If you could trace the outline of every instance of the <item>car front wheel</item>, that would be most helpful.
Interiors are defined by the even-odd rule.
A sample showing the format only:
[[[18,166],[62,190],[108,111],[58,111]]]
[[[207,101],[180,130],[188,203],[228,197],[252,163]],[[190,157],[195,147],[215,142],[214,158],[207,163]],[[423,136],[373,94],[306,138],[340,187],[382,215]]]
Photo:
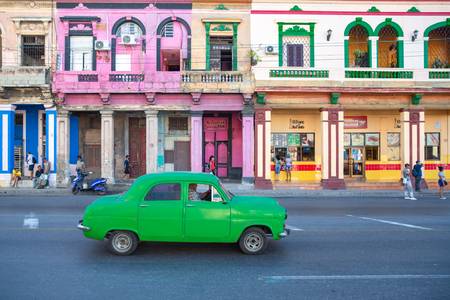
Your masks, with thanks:
[[[133,232],[125,231],[113,231],[110,235],[107,241],[107,247],[110,252],[114,254],[123,256],[132,254],[136,249],[138,245],[138,239]]]
[[[268,245],[268,241],[265,232],[261,229],[257,227],[251,227],[244,231],[240,238],[239,243],[240,248],[243,253],[248,254],[254,255],[261,254],[264,252]]]

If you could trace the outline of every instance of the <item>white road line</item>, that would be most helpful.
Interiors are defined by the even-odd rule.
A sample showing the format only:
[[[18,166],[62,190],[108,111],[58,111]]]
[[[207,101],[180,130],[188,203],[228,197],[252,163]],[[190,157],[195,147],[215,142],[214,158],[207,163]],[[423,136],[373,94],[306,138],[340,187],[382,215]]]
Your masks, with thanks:
[[[398,279],[449,279],[450,275],[443,275],[439,274],[433,275],[417,274],[419,275],[405,274],[407,275],[341,275],[305,276],[261,276],[257,279],[272,282],[284,281],[297,280],[375,280]]]
[[[298,228],[293,226],[287,225],[286,224],[286,229],[288,229],[292,231],[304,231],[304,229]]]
[[[414,225],[403,223],[396,222],[385,220],[373,218],[363,217],[351,215],[346,215],[349,217],[353,217],[365,220],[369,220],[383,223],[400,226],[417,229],[426,230],[434,230],[431,228]]]

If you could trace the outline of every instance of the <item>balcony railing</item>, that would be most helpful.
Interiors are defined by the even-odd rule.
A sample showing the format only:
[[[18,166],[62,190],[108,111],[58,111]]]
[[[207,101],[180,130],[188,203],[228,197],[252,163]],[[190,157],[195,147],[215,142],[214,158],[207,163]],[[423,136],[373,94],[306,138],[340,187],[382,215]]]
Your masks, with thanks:
[[[96,74],[78,74],[78,82],[98,82],[98,75]]]
[[[114,82],[140,82],[144,81],[145,77],[144,74],[110,74],[109,77],[109,81]]]
[[[450,79],[450,71],[429,71],[429,79]]]
[[[345,73],[345,78],[349,78],[380,79],[413,79],[413,72],[411,71],[387,70],[346,70]]]
[[[50,84],[50,72],[49,68],[45,67],[5,67],[0,70],[0,87],[23,87],[44,86]]]
[[[182,74],[181,78],[183,83],[234,83],[243,82],[243,76],[242,72],[227,71],[223,72],[207,71],[187,71]]]
[[[287,78],[328,78],[329,76],[329,71],[327,70],[308,70],[300,69],[302,70],[296,69],[280,69],[276,70],[270,70],[270,77]]]

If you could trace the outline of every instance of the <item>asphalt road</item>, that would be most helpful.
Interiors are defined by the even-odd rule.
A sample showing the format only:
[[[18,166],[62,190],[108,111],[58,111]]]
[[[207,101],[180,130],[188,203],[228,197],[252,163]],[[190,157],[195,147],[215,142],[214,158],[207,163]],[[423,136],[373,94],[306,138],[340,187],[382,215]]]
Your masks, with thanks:
[[[236,245],[208,244],[178,244],[142,243],[133,256],[117,257],[106,252],[102,242],[85,239],[75,227],[83,212],[84,207],[96,197],[87,196],[45,197],[0,196],[0,299],[9,299],[276,299],[450,299],[450,200],[443,201],[431,196],[414,201],[397,198],[318,198],[302,199],[288,198],[279,200],[288,208],[288,224],[293,230],[288,239],[272,242],[263,256],[248,256],[241,254]]]

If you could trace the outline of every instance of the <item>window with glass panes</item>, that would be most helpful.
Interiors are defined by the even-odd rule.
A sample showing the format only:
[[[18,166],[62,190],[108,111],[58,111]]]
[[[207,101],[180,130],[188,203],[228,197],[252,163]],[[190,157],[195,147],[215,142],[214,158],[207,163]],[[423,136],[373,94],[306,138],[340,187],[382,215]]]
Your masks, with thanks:
[[[290,158],[291,156],[292,161],[315,161],[315,133],[272,133],[272,151],[273,157],[279,156],[281,158],[286,158],[289,153]]]
[[[425,133],[425,160],[440,160],[440,133]]]

